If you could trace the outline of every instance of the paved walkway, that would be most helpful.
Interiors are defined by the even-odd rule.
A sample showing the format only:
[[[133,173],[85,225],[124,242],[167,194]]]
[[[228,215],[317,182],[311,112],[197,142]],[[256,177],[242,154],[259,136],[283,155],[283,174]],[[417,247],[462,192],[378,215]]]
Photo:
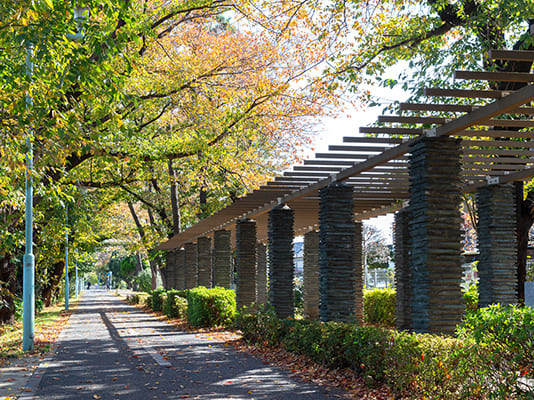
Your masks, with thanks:
[[[288,373],[265,364],[257,358],[238,352],[223,342],[207,335],[189,333],[178,331],[171,325],[124,303],[118,298],[103,290],[88,290],[84,295],[77,309],[58,339],[55,354],[35,371],[20,399],[24,400],[35,399],[59,400],[68,399],[180,399],[184,398],[205,399],[281,399],[310,400],[343,397],[339,392],[296,380]]]

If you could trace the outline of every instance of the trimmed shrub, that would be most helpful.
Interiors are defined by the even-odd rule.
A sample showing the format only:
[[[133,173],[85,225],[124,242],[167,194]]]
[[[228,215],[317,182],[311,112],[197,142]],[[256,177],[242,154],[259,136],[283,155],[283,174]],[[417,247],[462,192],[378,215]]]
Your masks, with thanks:
[[[463,296],[466,308],[466,312],[469,313],[474,313],[478,311],[479,294],[478,287],[476,284],[472,284],[470,285],[469,285],[468,289],[464,291]]]
[[[138,293],[131,293],[133,294],[128,294],[126,297],[126,301],[131,304],[139,304],[140,302],[140,298]]]
[[[163,312],[167,317],[172,318],[185,318],[187,315],[187,301],[184,297],[180,296],[180,291],[172,289],[167,292],[165,298],[163,302]]]
[[[195,327],[231,326],[234,322],[236,309],[235,291],[219,287],[208,289],[203,286],[188,290],[187,297],[187,315],[189,323]]]
[[[152,297],[152,307],[153,311],[157,312],[161,312],[162,310],[163,302],[165,294],[165,290],[163,288],[159,288],[155,290],[154,289],[151,293]]]
[[[395,324],[395,290],[388,288],[380,289],[364,290],[364,321],[370,324],[388,327],[393,327]]]
[[[487,378],[481,385],[484,389],[493,391],[495,398],[517,398],[534,399],[534,350],[534,311],[531,307],[505,306],[496,304],[467,314],[463,323],[457,330],[459,336],[467,341],[472,340],[480,350],[473,355],[483,367],[479,372]]]
[[[152,299],[153,299],[152,295],[150,294],[144,298],[144,302],[143,303],[147,308],[152,309],[153,309]]]
[[[533,358],[533,337],[534,323],[531,310],[511,307],[503,309],[496,307],[476,318],[469,316],[460,332],[461,338],[444,337],[436,335],[408,333],[372,326],[363,327],[345,323],[309,321],[279,320],[271,309],[264,308],[254,315],[239,315],[238,322],[246,341],[262,345],[282,346],[292,352],[305,355],[318,362],[332,368],[352,367],[369,383],[386,383],[400,398],[459,399],[533,399],[534,388],[528,386],[528,380],[522,378],[532,379]]]
[[[281,339],[286,335],[290,328],[290,324],[291,320],[281,320],[277,317],[273,307],[269,303],[259,305],[257,313],[248,313],[246,308],[240,310],[236,317],[236,327],[242,331],[242,337],[246,342],[261,345],[279,345]]]

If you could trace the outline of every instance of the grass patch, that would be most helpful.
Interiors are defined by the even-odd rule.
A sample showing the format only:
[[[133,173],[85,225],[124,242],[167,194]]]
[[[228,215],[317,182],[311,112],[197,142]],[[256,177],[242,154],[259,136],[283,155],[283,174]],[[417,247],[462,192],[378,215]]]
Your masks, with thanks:
[[[64,303],[57,303],[56,305],[43,309],[40,313],[35,316],[35,338],[34,342],[35,348],[31,354],[37,354],[49,352],[52,345],[66,323],[72,312],[72,307],[77,306],[77,301],[71,298],[70,303],[71,310],[67,311],[64,310]],[[23,326],[21,321],[16,323],[0,326],[0,359],[19,357],[23,355],[22,346],[22,336]]]

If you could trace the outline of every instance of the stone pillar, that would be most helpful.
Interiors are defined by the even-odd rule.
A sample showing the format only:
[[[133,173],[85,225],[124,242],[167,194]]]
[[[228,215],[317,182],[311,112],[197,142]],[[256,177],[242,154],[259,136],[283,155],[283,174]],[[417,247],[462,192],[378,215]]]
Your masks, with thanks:
[[[303,310],[305,318],[317,320],[319,316],[320,297],[319,286],[320,264],[319,259],[319,231],[311,231],[304,234],[303,277]]]
[[[198,284],[198,268],[197,249],[197,245],[193,243],[188,243],[184,246],[185,280],[184,278],[185,285],[185,289],[190,289],[195,288]]]
[[[214,232],[214,286],[218,286],[226,288],[230,288],[232,282],[233,266],[231,240],[231,232],[228,230],[218,230]]]
[[[516,205],[515,190],[513,182],[508,184],[493,185],[480,188],[477,193],[478,223],[478,237],[479,261],[478,265],[479,287],[479,307],[485,307],[493,303],[508,304],[517,304],[517,273],[516,262],[517,258]]]
[[[198,285],[208,288],[212,288],[212,282],[211,247],[211,239],[206,237],[201,237],[197,239],[198,262]]]
[[[353,220],[353,189],[345,184],[336,182],[320,190],[320,241],[319,245],[320,263],[320,316],[322,321],[350,321],[355,309],[356,288],[355,269],[355,228]]]
[[[236,294],[236,300],[238,309],[245,307],[249,307],[256,301],[256,222],[252,220],[239,220],[236,225],[236,263],[237,271]]]
[[[363,323],[364,319],[363,289],[364,285],[363,251],[363,225],[361,221],[358,221],[354,223],[355,230],[354,255],[355,293],[355,302],[354,315],[356,322]]]
[[[461,322],[464,310],[464,304],[460,286],[462,274],[461,218],[460,214],[461,190],[460,140],[444,137],[426,137],[412,144],[410,154],[410,212],[409,232],[411,239],[410,267],[412,287],[411,305],[412,315],[411,329],[418,332],[453,334],[457,324]]]
[[[183,248],[176,250],[176,289],[180,290],[184,290],[186,288],[185,281],[186,272],[185,271],[185,251]]]
[[[170,250],[166,252],[166,260],[165,267],[161,270],[165,277],[165,289],[167,290],[175,288],[176,262],[176,250]]]
[[[294,252],[293,248],[294,230],[293,231],[294,218],[293,211],[286,205],[273,208],[269,213],[269,230],[268,234],[269,240],[269,300],[279,318],[283,319],[294,316]]]
[[[256,259],[257,263],[256,268],[256,304],[263,304],[268,301],[267,296],[267,249],[265,245],[261,243],[257,243],[256,248]]]
[[[403,209],[395,214],[394,236],[395,262],[395,277],[396,299],[396,307],[395,311],[396,319],[396,328],[402,330],[408,330],[411,325],[411,316],[410,303],[411,286],[409,264],[409,253],[410,245],[408,228],[409,218],[409,214],[407,209]]]

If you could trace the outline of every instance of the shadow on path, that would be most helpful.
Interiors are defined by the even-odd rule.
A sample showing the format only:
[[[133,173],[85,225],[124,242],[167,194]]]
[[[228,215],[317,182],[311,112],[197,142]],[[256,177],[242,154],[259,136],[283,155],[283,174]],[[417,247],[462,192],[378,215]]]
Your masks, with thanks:
[[[34,398],[55,400],[72,399],[179,399],[184,398],[209,399],[319,399],[344,397],[340,392],[294,380],[288,373],[266,365],[262,361],[251,356],[236,352],[231,346],[203,335],[178,331],[171,325],[122,302],[114,296],[102,290],[88,290],[58,341],[55,359],[47,365]]]

